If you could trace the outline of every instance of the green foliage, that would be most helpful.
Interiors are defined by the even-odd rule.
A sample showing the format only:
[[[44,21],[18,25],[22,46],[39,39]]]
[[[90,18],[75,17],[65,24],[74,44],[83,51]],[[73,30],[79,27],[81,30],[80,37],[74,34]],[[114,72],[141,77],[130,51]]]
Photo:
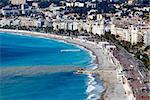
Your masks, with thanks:
[[[145,66],[145,68],[150,69],[150,62],[149,64],[150,60],[150,59],[148,55],[146,54],[144,54],[139,51],[139,52],[136,53],[135,56],[137,58],[143,62]]]
[[[52,32],[53,28],[51,27],[45,27],[44,30],[46,33],[51,32]]]
[[[146,51],[150,50],[150,46],[148,46],[143,50]]]
[[[150,69],[150,60],[148,55],[147,54],[143,54],[142,57],[142,59],[141,59],[144,63],[145,67],[148,69]]]
[[[121,41],[120,45],[121,44],[127,51],[131,51],[130,50],[132,46],[132,44],[130,42],[126,41]]]

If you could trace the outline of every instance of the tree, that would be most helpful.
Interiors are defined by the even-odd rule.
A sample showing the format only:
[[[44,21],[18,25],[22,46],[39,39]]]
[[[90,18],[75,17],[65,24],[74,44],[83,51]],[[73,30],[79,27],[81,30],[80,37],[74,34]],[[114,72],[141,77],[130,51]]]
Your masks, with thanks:
[[[141,47],[145,44],[142,42],[137,42],[137,46],[140,47]]]
[[[122,40],[124,41],[121,41],[121,45],[128,51],[130,51],[131,47],[132,49],[132,44],[130,42],[126,41]]]
[[[150,46],[148,46],[143,50],[146,51],[150,50]]]
[[[116,38],[119,38],[121,36],[117,35],[116,34]]]
[[[135,57],[142,61],[144,63],[145,67],[145,68],[150,69],[150,59],[148,55],[146,54],[141,53],[143,52],[138,51],[135,55]]]
[[[59,31],[59,34],[63,35],[65,31],[64,29],[59,29],[58,33]]]

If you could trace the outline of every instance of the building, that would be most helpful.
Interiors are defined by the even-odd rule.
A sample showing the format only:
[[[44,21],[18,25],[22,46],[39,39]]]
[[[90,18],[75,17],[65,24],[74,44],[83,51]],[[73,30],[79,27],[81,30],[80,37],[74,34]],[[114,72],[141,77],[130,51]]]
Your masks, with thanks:
[[[11,20],[5,18],[1,18],[3,19],[0,19],[0,27],[9,26],[11,22]]]
[[[74,3],[72,2],[66,2],[66,6],[69,7],[73,7],[74,5]]]
[[[103,35],[104,33],[104,24],[103,20],[99,22],[93,22],[92,25],[92,33],[94,34]]]
[[[132,5],[134,2],[134,0],[128,0],[128,5]]]
[[[12,16],[10,15],[16,16],[21,14],[18,9],[19,8],[14,7],[16,8],[5,7],[1,9],[2,15],[7,16]]]
[[[58,11],[65,9],[65,6],[60,6],[62,5],[58,6],[52,3],[49,7],[48,9],[51,11],[55,12]]]
[[[144,33],[144,42],[145,46],[150,46],[150,30],[148,33],[148,31]]]
[[[1,9],[2,15],[7,16],[14,16],[25,15],[29,15],[30,13],[35,11],[35,10],[30,8],[28,4],[22,4],[18,6],[8,6],[4,7]]]
[[[117,25],[113,24],[111,24],[110,27],[111,34],[116,35],[114,36],[119,36],[118,39],[121,40],[127,41],[131,43],[132,44],[137,44],[138,42],[142,42],[143,38],[143,33],[139,28],[139,26],[130,25],[126,26]]]
[[[42,18],[40,18],[36,20],[35,19],[36,27],[43,27],[44,23],[44,20]]]
[[[18,19],[11,19],[10,25],[13,26],[19,26],[20,22],[20,20]]]
[[[59,20],[54,20],[52,25],[54,30],[56,30],[56,31],[60,29],[67,30],[68,30],[68,22]]]
[[[97,14],[97,18],[95,19],[100,20],[102,20],[103,16],[102,18],[102,14]]]
[[[27,17],[20,17],[18,18],[20,21],[20,26],[29,27],[42,27],[44,24],[44,20],[40,18],[38,19],[31,18]]]
[[[61,20],[57,20],[53,22],[53,26],[54,30],[59,30],[60,29],[74,31],[75,30],[79,30],[80,28],[79,29],[79,25],[78,21],[71,20],[67,20],[59,21]]]
[[[102,19],[102,15],[98,14],[97,15],[97,10],[91,10],[88,12],[87,19],[90,20],[94,20],[99,19],[97,20]]]
[[[111,34],[116,35],[114,36],[119,36],[118,39],[121,40],[127,41],[130,42],[131,40],[131,35],[128,28],[126,27],[118,27],[114,24],[111,24],[110,28]]]
[[[19,5],[27,3],[26,2],[26,0],[11,0],[11,4],[15,5]]]
[[[132,25],[130,28],[131,39],[130,43],[131,41],[131,44],[136,44],[138,41],[139,43],[138,38],[138,28]]]
[[[56,30],[62,29],[66,30],[75,31],[76,30],[81,31],[85,30],[83,31],[92,32],[93,34],[97,34],[100,35],[104,34],[104,21],[103,20],[99,21],[90,21],[76,20],[55,20],[53,23],[53,29]]]
[[[90,21],[86,21],[88,22],[84,22],[82,28],[82,29],[87,31],[88,32],[92,32],[92,22]],[[83,26],[84,26],[84,27],[83,28]]]
[[[84,7],[84,3],[79,2],[75,2],[74,5],[76,7]]]

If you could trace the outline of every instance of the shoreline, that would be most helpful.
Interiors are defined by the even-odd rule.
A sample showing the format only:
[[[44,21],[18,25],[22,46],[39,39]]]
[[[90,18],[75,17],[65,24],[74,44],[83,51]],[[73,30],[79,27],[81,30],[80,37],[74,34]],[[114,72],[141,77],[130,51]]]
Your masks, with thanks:
[[[91,50],[91,49],[86,47],[86,46],[76,43],[75,43],[71,41],[66,40],[66,39],[61,36],[57,35],[49,34],[37,32],[28,31],[20,30],[15,31],[17,30],[2,29],[0,29],[0,32],[13,32],[10,34],[14,34],[28,36],[35,36],[33,37],[37,36],[35,37],[39,38],[52,39],[59,42],[63,42],[68,44],[72,43],[71,44],[76,46],[80,48],[81,49],[85,50],[85,51],[89,52],[89,53],[92,58],[97,58],[92,60],[94,63],[98,63],[97,57],[93,50]],[[49,37],[46,36],[47,34],[48,36]],[[94,60],[96,61],[93,61]]]
[[[97,65],[98,61],[97,57],[95,53],[92,49],[88,48],[85,46],[78,43],[75,43],[71,41],[69,41],[65,39],[61,36],[58,35],[48,34],[50,37],[45,36],[46,33],[35,32],[33,32],[37,34],[30,33],[33,31],[28,31],[20,30],[19,29],[17,33],[16,30],[12,30],[6,29],[2,30],[4,29],[0,29],[0,32],[13,32],[9,34],[14,34],[24,36],[32,36],[38,38],[51,39],[55,41],[61,42],[65,42],[64,43],[73,45],[87,52],[88,52],[91,57],[92,58],[91,63],[93,63],[93,65]],[[52,37],[50,36],[53,35]]]
[[[91,55],[95,56],[95,60],[92,60],[93,64],[98,64],[96,65],[99,69],[99,67],[103,66],[102,69],[104,69],[105,72],[105,67],[107,65],[109,65],[105,63],[110,63],[111,66],[111,62],[112,61],[108,62],[104,60],[108,57],[101,52],[105,52],[99,48],[96,43],[88,41],[85,41],[77,38],[73,38],[66,36],[62,36],[51,34],[42,33],[29,31],[19,30],[14,30],[4,29],[0,29],[1,32],[5,32],[20,33],[23,35],[36,36],[38,36],[46,38],[54,39],[66,42],[67,43],[75,44],[75,45],[83,47],[83,49],[87,50],[90,54],[91,51],[91,54],[89,55],[93,56]],[[103,84],[103,88],[104,88],[102,92],[101,91],[101,96],[99,96],[100,100],[104,100],[104,99],[109,100],[112,95],[110,92],[111,91],[113,91],[114,86],[111,86],[111,82],[110,79],[106,79],[109,77],[109,73],[106,72],[107,73],[100,73],[98,74],[100,79],[101,80]],[[114,81],[116,85],[116,82],[118,85],[118,83],[115,79]],[[103,56],[105,56],[105,59],[102,59]],[[127,99],[122,99],[125,100]],[[107,99],[106,98],[107,96]]]

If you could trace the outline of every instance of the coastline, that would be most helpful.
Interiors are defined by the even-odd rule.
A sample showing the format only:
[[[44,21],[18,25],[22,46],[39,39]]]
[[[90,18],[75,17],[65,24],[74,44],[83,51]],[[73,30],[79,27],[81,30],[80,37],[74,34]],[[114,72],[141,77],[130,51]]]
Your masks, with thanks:
[[[110,62],[105,61],[107,57],[106,56],[106,55],[104,55],[104,51],[100,48],[98,47],[96,43],[82,40],[77,38],[73,38],[73,39],[70,37],[64,36],[60,36],[51,34],[47,34],[36,32],[25,31],[19,30],[14,30],[4,29],[0,29],[1,32],[6,32],[21,33],[22,35],[37,36],[43,37],[46,38],[54,39],[67,42],[67,43],[71,43],[82,47],[86,50],[93,53],[89,54],[91,55],[91,54],[95,56],[95,60],[92,62],[95,64],[97,64],[97,67],[101,67],[104,71],[105,70],[105,66],[110,65],[112,64],[111,60]],[[104,100],[105,97],[105,100],[109,100],[110,98],[113,94],[111,94],[111,91],[113,91],[114,86],[113,86],[111,81],[114,79],[111,77],[113,79],[108,78],[110,73],[104,72],[105,73],[100,73],[98,74],[103,83],[104,89],[104,90],[101,94],[100,100]],[[118,81],[117,80],[112,81],[116,84],[118,84]],[[105,56],[105,59],[102,59],[103,55],[104,57]],[[115,78],[116,79],[116,76],[114,76]],[[110,64],[105,64],[108,63]],[[122,99],[125,100],[126,100],[126,99]],[[122,97],[124,98],[124,96]],[[113,69],[112,70],[113,72]]]

